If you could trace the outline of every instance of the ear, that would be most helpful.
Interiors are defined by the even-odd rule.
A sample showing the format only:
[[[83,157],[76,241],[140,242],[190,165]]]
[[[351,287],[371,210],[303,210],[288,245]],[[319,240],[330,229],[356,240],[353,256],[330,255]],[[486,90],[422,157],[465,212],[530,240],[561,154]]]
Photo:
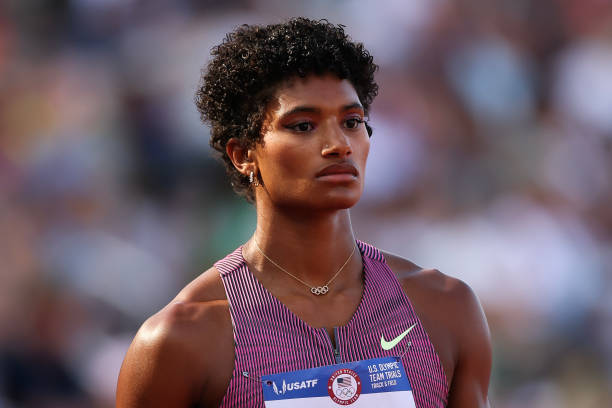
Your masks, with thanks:
[[[254,158],[254,151],[243,146],[241,142],[236,138],[230,138],[226,144],[226,152],[236,169],[245,176],[251,172],[257,173],[257,167]]]

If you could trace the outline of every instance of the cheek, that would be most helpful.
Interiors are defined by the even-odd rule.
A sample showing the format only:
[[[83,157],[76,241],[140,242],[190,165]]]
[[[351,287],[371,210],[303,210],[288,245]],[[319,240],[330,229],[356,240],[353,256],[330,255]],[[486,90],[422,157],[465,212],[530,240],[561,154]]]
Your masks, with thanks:
[[[268,173],[267,176],[276,178],[281,177],[285,178],[289,176],[297,175],[304,170],[305,166],[304,159],[307,154],[304,150],[303,146],[297,145],[288,146],[285,144],[281,147],[270,142],[266,147],[261,163],[262,171]]]
[[[360,164],[365,167],[369,153],[370,147],[370,139],[368,138],[359,143],[357,152],[356,153],[358,154],[358,158],[361,162]]]

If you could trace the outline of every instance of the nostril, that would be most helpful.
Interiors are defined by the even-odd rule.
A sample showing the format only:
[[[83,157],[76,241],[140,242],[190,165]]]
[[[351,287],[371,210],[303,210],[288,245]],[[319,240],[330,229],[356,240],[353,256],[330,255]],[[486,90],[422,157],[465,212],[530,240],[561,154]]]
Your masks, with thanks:
[[[328,144],[324,145],[321,152],[323,156],[338,157],[352,155],[352,148],[348,142],[344,142],[342,143],[338,143]]]

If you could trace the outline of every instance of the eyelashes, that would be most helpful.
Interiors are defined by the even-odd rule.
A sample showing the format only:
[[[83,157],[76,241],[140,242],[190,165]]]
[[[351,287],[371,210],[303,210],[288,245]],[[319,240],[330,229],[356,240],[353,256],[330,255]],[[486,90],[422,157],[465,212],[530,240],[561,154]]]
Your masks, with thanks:
[[[314,125],[310,122],[306,121],[302,121],[297,123],[285,126],[286,129],[292,130],[296,132],[303,133],[308,132],[314,130]]]
[[[302,121],[283,126],[287,129],[300,133],[304,133],[313,131],[316,127],[314,123],[310,121]],[[345,119],[344,124],[345,129],[358,129],[361,124],[365,123],[364,119],[356,117]]]
[[[364,123],[364,120],[360,118],[350,118],[345,121],[346,122],[344,123],[348,125],[350,122],[351,126],[345,126],[349,129],[354,129],[358,128],[360,124]]]

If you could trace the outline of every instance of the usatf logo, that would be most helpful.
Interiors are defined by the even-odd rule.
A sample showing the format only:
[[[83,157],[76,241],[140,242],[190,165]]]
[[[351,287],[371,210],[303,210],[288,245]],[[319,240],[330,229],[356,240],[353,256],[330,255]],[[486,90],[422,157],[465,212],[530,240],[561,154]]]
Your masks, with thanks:
[[[341,369],[334,372],[328,380],[328,391],[329,395],[334,402],[340,405],[350,405],[357,400],[361,393],[361,387],[362,387],[360,378],[355,371],[348,369]]]
[[[282,384],[282,388],[278,388],[275,382],[272,382],[273,391],[274,391],[276,395],[282,395],[290,391],[305,389],[315,387],[319,379],[310,379],[312,380],[299,381],[287,383],[283,380]]]

